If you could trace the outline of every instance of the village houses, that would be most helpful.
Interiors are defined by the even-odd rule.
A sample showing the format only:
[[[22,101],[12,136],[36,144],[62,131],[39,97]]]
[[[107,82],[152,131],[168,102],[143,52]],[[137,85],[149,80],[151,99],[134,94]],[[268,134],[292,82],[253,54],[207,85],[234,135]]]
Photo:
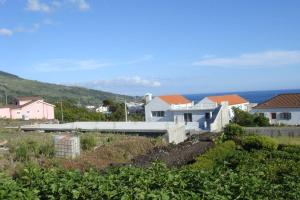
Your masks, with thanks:
[[[13,119],[21,119],[25,120],[34,119],[46,119],[51,120],[55,118],[54,113],[54,108],[55,106],[44,101],[43,98],[39,97],[21,97],[16,99],[15,104],[11,105],[7,105],[3,107],[0,107],[0,118]]]

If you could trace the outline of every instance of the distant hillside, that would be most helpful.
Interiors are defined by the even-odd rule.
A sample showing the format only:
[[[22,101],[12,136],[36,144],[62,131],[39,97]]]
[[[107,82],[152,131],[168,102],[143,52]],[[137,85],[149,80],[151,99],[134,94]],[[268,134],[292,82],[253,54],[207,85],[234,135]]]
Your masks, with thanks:
[[[14,97],[27,96],[41,96],[51,103],[54,103],[63,99],[67,99],[72,100],[79,103],[83,105],[97,105],[105,99],[111,98],[116,100],[120,100],[124,99],[124,95],[120,95],[112,93],[95,90],[78,87],[66,86],[54,84],[45,83],[37,81],[27,80],[19,77],[15,75],[0,71],[0,105],[5,103],[5,88],[7,91],[9,103]],[[131,99],[134,97],[126,96],[127,99]]]

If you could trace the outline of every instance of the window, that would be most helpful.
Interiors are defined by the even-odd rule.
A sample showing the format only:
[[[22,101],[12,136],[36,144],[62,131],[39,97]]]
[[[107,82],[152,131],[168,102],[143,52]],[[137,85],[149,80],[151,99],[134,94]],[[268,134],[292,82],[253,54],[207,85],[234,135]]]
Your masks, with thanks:
[[[264,117],[265,116],[264,113],[259,113],[259,116]]]
[[[211,116],[210,113],[205,113],[205,119],[208,120],[209,120]]]
[[[275,113],[271,113],[271,118],[273,119],[277,119],[277,114]]]
[[[163,111],[152,111],[152,117],[164,117],[165,116],[165,112]]]
[[[187,122],[192,122],[192,113],[184,113],[184,121]]]
[[[17,114],[20,114],[20,112],[17,112]]]
[[[280,118],[284,120],[290,120],[291,118],[291,113],[280,113]]]

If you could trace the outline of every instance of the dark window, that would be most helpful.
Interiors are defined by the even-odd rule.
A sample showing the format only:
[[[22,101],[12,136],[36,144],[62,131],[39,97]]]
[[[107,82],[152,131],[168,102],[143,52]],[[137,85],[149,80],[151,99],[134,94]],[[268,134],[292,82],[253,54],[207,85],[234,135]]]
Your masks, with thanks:
[[[276,119],[277,118],[277,114],[275,113],[271,113],[271,117],[272,119]]]
[[[210,119],[210,113],[205,113],[205,118],[206,120]]]
[[[264,113],[259,113],[259,116],[264,117]]]
[[[187,122],[192,122],[192,113],[184,113],[184,121]]]
[[[152,117],[164,117],[165,116],[165,112],[163,111],[152,111]]]
[[[290,120],[291,118],[291,113],[281,113],[280,116],[281,119],[286,120]]]

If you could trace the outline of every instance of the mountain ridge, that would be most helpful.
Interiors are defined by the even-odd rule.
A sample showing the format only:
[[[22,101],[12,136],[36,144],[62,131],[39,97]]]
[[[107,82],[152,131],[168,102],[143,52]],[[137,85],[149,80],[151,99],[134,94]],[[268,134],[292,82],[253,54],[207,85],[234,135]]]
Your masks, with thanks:
[[[4,105],[5,101],[5,92],[8,96],[8,102],[12,102],[15,97],[28,96],[41,96],[46,100],[51,103],[55,103],[62,100],[70,100],[76,102],[81,105],[97,105],[101,104],[103,100],[108,99],[113,99],[119,101],[125,98],[130,100],[134,98],[131,96],[124,95],[108,92],[81,87],[75,86],[69,86],[57,84],[43,82],[32,80],[25,79],[13,74],[2,71],[0,71],[0,104]]]

